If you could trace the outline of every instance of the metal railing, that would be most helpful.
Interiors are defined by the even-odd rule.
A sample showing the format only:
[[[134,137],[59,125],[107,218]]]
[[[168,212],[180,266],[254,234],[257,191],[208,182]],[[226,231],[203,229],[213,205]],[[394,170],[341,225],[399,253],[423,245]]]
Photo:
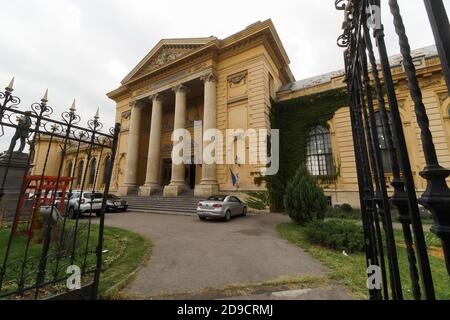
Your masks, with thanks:
[[[365,238],[367,262],[368,266],[379,266],[382,272],[383,288],[370,289],[370,299],[403,299],[404,295],[400,274],[397,247],[394,235],[390,204],[394,205],[398,211],[398,219],[401,224],[407,252],[409,271],[414,299],[435,299],[435,293],[425,237],[419,209],[419,204],[429,209],[434,218],[434,224],[430,230],[442,240],[447,270],[450,273],[450,191],[445,179],[450,175],[450,171],[440,166],[429,126],[429,122],[403,21],[397,0],[388,1],[398,39],[410,93],[420,131],[426,166],[420,174],[427,182],[427,189],[418,200],[417,196],[393,79],[384,38],[384,28],[381,22],[381,4],[379,0],[335,0],[335,9],[344,11],[343,33],[338,39],[338,46],[345,48],[344,57],[352,127]],[[442,68],[450,93],[450,31],[448,19],[441,0],[424,0],[442,64]],[[376,128],[375,106],[379,107],[389,150],[393,176],[391,184],[394,190],[393,195],[388,197],[385,174],[381,156],[379,138]],[[392,126],[388,118],[387,103],[390,110]],[[379,62],[375,59],[375,47],[378,52]]]
[[[111,180],[112,164],[106,169],[105,180],[101,191],[104,195],[101,203],[95,204],[96,183],[88,190],[89,164],[94,153],[101,159],[107,154],[114,162],[120,123],[106,133],[102,132],[103,125],[99,120],[98,112],[84,127],[80,125],[81,118],[76,112],[75,103],[57,119],[52,119],[53,108],[48,105],[48,96],[47,92],[39,103],[33,103],[29,109],[20,109],[20,99],[12,94],[14,80],[10,84],[0,95],[0,137],[2,141],[13,135],[9,149],[1,155],[0,192],[0,204],[8,202],[6,215],[9,219],[0,230],[2,234],[0,246],[0,299],[45,299],[51,297],[60,297],[68,294],[74,297],[92,299],[97,298],[102,261],[104,226],[107,196]],[[67,287],[67,281],[71,275],[67,269],[74,266],[79,267],[83,281],[83,288],[75,290]],[[75,174],[82,154],[81,150],[85,150],[87,161],[81,176],[80,190],[74,191]],[[75,164],[70,177],[64,176],[68,152],[75,150]],[[78,215],[82,201],[90,203],[84,220]],[[55,144],[59,155],[55,169],[55,161],[51,159]],[[43,156],[36,160],[38,144]],[[39,161],[32,175],[33,160]],[[95,181],[97,181],[100,166],[96,166]],[[51,170],[58,173],[50,178],[47,173]],[[94,216],[99,216],[98,226],[93,223]],[[20,142],[20,149],[15,152],[16,142]],[[81,199],[86,193],[91,195],[89,199]],[[76,193],[79,199],[74,199]],[[74,212],[78,213],[70,216]]]

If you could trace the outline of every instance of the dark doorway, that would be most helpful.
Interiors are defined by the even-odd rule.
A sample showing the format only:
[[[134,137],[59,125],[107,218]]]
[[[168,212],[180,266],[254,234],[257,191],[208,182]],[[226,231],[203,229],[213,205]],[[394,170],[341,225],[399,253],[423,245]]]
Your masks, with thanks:
[[[189,183],[190,187],[192,190],[195,189],[196,183],[196,166],[197,165],[193,164],[189,166]]]
[[[172,160],[170,159],[165,159],[164,161],[163,159],[162,178],[162,185],[165,186],[169,185],[171,181],[172,171]]]

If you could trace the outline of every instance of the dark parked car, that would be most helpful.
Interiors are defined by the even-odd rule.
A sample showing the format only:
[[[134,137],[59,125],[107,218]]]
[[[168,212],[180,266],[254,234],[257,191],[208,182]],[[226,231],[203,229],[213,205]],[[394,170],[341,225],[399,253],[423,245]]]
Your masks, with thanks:
[[[107,204],[106,211],[109,212],[126,212],[128,209],[128,202],[112,194],[109,194],[107,198]]]

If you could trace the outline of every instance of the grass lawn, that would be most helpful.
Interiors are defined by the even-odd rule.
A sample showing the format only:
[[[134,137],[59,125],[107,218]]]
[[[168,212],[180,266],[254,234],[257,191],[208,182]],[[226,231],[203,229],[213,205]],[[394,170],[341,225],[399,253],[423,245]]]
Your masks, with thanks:
[[[105,227],[105,242],[104,246],[105,250],[109,250],[108,254],[104,256],[104,271],[100,279],[100,298],[105,299],[111,299],[130,281],[136,271],[144,261],[150,258],[152,247],[152,242],[139,234],[125,230],[111,227]],[[114,252],[117,254],[109,254]]]
[[[360,221],[362,220],[361,215],[361,211],[358,209],[353,209],[350,211],[345,211],[341,209],[337,208],[329,208],[324,216],[327,218],[345,219],[348,220]],[[428,214],[422,213],[421,215],[421,219],[423,224],[431,224],[433,223],[433,219],[431,215],[432,214]],[[391,209],[392,215],[394,217],[396,217],[398,213],[395,209]],[[399,223],[397,219],[393,219],[393,222],[395,222]]]
[[[131,277],[133,273],[150,254],[151,250],[151,242],[140,235],[129,231],[105,226],[104,249],[102,271],[99,294],[101,299],[109,299],[115,296]],[[52,244],[48,258],[46,280],[51,281],[54,277],[63,278],[67,276],[66,271],[67,267],[72,264],[72,258],[75,264],[89,272],[95,269],[96,256],[95,251],[98,234],[98,226],[93,224],[89,230],[87,223],[82,222],[78,224],[76,254],[72,254],[72,238],[75,223],[71,220],[67,225],[68,237],[67,241],[56,241]],[[42,248],[42,244],[36,241],[30,243],[23,275],[21,271],[28,241],[26,236],[16,236],[13,241],[8,261],[2,293],[16,290],[18,279],[23,278],[26,287],[34,285],[36,278],[36,272]],[[10,227],[3,227],[0,231],[0,263],[3,263],[7,242],[10,232]],[[53,287],[47,292],[42,293],[43,298],[56,293],[64,288],[65,280],[62,285]],[[63,253],[58,263],[55,254],[60,243],[64,243]],[[92,273],[82,279],[82,284],[87,283],[92,279]],[[84,256],[84,252],[88,252],[86,260]],[[35,238],[40,238],[38,233]]]
[[[346,286],[357,299],[368,299],[368,290],[366,286],[367,275],[366,274],[366,262],[364,253],[350,254],[349,257],[344,256],[342,252],[311,244],[305,238],[302,227],[292,223],[285,223],[277,226],[277,230],[283,238],[293,243],[304,250],[331,270],[329,275],[331,279],[339,282]],[[446,300],[450,300],[450,279],[446,271],[444,259],[438,256],[430,256],[430,261],[436,293],[437,299]],[[398,230],[395,230],[396,242],[401,246],[398,246],[399,265],[405,299],[413,299],[409,274],[406,249],[400,245],[404,242],[402,232]],[[435,240],[428,232],[427,237],[431,246],[440,246],[440,242]]]

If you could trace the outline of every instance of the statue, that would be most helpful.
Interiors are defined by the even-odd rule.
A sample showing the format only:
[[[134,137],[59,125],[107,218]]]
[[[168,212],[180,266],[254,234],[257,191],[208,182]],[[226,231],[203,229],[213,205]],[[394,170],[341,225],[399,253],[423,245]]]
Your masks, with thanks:
[[[17,118],[18,124],[16,131],[11,141],[11,143],[9,149],[9,153],[13,153],[17,142],[20,138],[20,147],[18,151],[16,152],[21,153],[23,153],[26,143],[26,139],[28,138],[31,125],[32,125],[32,121],[30,115],[33,114],[29,111],[28,111],[22,116]]]

